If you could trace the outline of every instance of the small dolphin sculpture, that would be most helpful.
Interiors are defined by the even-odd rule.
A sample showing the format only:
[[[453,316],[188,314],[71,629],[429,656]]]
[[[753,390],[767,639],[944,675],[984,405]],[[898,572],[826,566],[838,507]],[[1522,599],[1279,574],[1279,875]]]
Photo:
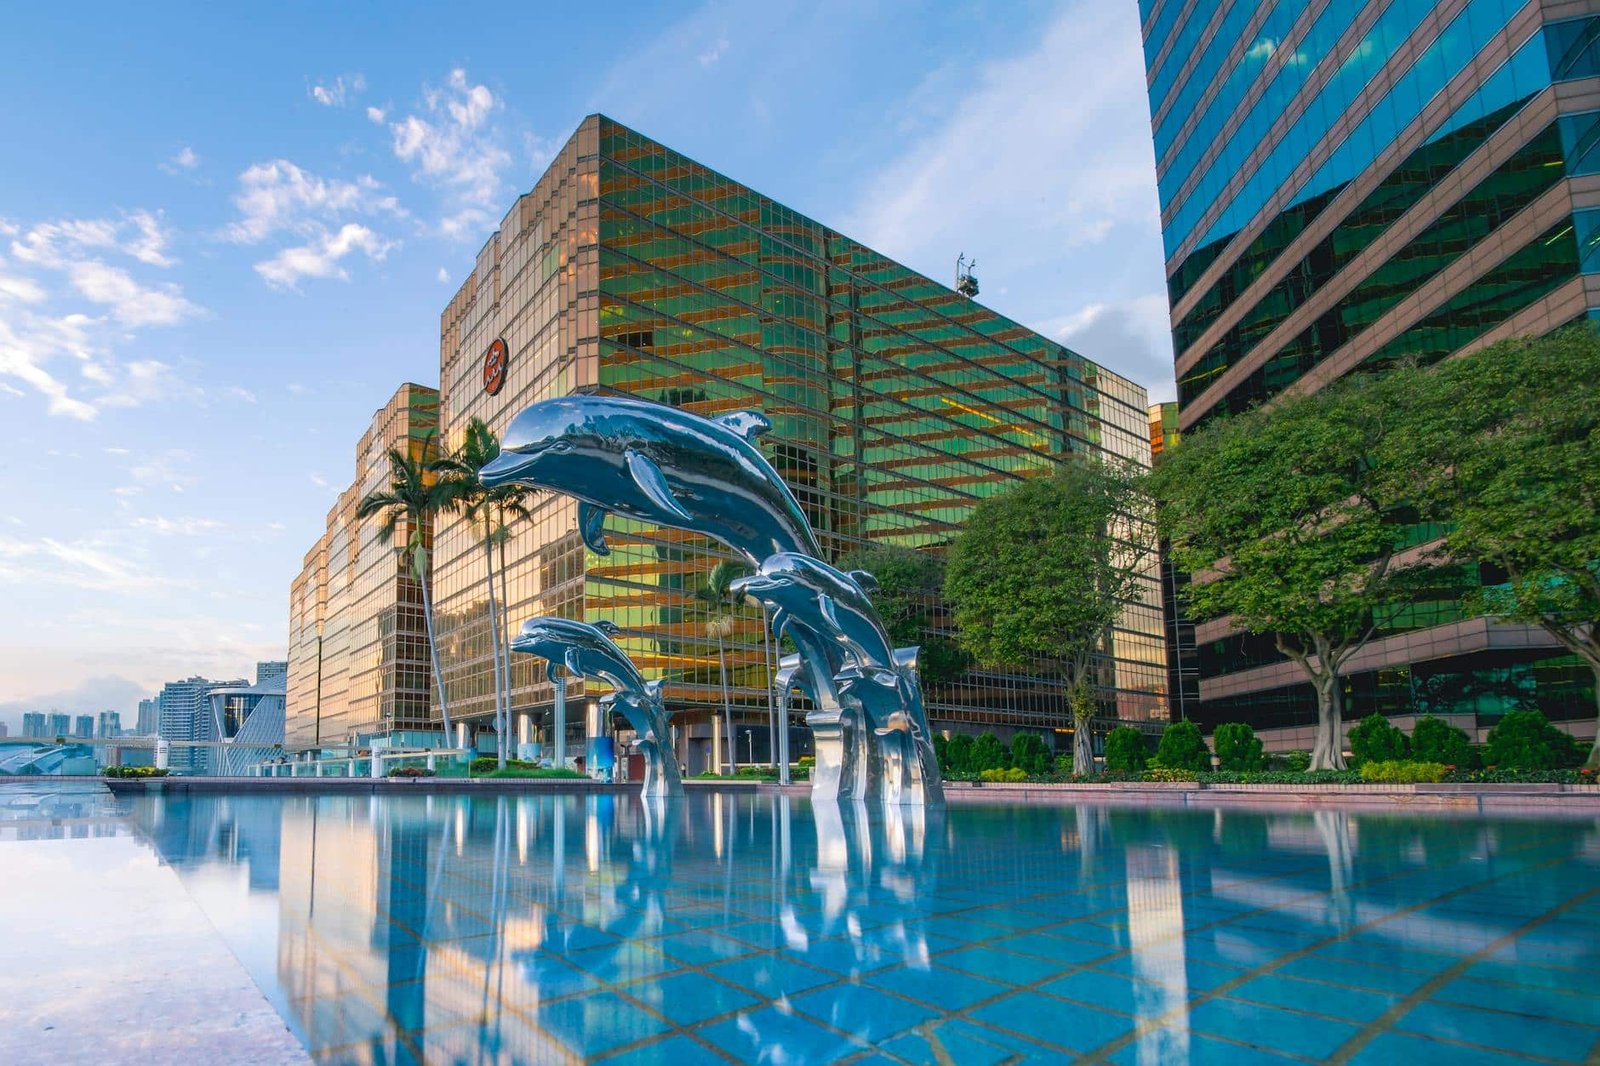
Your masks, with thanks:
[[[529,620],[509,645],[512,651],[544,657],[550,669],[565,668],[569,674],[600,679],[614,688],[614,706],[622,711],[637,732],[645,761],[644,796],[651,797],[682,794],[682,785],[659,681],[647,681],[613,639],[620,629],[608,620],[596,624],[556,617],[542,617]]]
[[[850,659],[864,671],[893,671],[896,664],[892,641],[868,596],[878,588],[876,580],[863,570],[846,573],[805,554],[780,551],[761,562],[755,574],[735,580],[730,587],[735,596],[752,596],[772,609],[771,627],[780,636],[796,619],[814,631],[838,641]]]
[[[816,538],[794,495],[753,442],[771,426],[759,412],[741,411],[709,419],[680,409],[634,398],[583,394],[537,402],[516,416],[505,434],[500,455],[482,470],[482,480],[490,487],[515,480],[579,499],[579,527],[585,543],[599,555],[608,553],[602,527],[608,511],[648,523],[705,534],[732,547],[752,564],[781,551],[821,555]]]

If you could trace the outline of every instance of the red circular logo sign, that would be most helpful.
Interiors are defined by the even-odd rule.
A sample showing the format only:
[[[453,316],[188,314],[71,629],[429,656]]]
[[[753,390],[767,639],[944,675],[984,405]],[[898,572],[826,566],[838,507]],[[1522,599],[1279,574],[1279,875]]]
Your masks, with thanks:
[[[489,347],[484,358],[482,375],[484,391],[490,396],[497,395],[504,386],[509,359],[508,347],[504,339],[496,339]]]

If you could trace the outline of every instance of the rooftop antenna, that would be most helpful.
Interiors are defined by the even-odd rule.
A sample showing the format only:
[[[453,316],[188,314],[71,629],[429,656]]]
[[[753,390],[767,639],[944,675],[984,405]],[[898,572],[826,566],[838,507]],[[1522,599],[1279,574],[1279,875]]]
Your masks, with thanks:
[[[979,284],[975,274],[976,260],[967,261],[963,251],[958,257],[956,268],[955,290],[970,299],[979,294]]]

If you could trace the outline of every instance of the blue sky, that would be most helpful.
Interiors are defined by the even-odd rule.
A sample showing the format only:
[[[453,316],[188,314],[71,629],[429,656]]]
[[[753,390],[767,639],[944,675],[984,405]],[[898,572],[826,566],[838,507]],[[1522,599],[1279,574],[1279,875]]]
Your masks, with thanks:
[[[936,278],[950,276],[958,252],[977,257],[983,302],[1148,385],[1155,400],[1173,395],[1153,163],[1135,4],[1128,2],[889,4],[770,1],[757,4],[270,5],[248,14],[228,6],[102,5],[93,15],[57,4],[11,5],[0,45],[0,283],[0,569],[0,719],[15,723],[23,709],[124,710],[167,677],[246,675],[256,659],[285,655],[288,585],[352,468],[354,444],[373,412],[402,380],[436,383],[438,315],[499,218],[585,114],[600,110]]]

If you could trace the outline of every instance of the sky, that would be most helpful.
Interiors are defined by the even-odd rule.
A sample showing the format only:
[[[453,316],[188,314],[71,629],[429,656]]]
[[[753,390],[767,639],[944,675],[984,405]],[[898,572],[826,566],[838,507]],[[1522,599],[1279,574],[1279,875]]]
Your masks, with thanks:
[[[1170,399],[1174,394],[1153,156],[1135,3],[1131,1],[900,3],[765,0],[760,3],[355,5],[99,5],[92,17],[65,4],[11,5],[0,44],[0,418],[8,445],[0,451],[0,719],[16,727],[24,710],[124,711],[172,677],[250,677],[256,660],[286,657],[288,588],[339,490],[352,480],[356,440],[399,382],[438,383],[438,317],[499,220],[587,113],[602,112],[936,279],[952,277],[958,253],[976,258],[984,303]]]

